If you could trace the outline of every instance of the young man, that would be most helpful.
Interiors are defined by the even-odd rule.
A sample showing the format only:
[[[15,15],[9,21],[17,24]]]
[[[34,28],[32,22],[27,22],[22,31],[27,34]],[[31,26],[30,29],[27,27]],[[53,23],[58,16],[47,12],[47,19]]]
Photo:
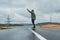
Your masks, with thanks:
[[[35,29],[35,24],[36,16],[33,9],[32,11],[31,9],[31,11],[28,9],[26,10],[30,13],[31,13],[31,20],[33,25],[33,29]]]

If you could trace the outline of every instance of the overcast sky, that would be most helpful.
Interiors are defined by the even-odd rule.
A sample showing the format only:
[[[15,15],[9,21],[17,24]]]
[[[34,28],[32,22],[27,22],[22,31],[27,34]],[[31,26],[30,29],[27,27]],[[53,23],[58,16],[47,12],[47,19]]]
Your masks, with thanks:
[[[55,22],[60,22],[60,0],[0,0],[0,23],[6,23],[8,15],[10,15],[10,21],[13,21],[10,23],[31,23],[31,17],[29,16],[31,16],[29,12],[26,10],[27,8],[31,10],[32,9],[36,10],[35,11],[36,16],[37,20],[36,18],[36,23],[46,22],[50,22],[50,16],[52,16],[52,21]]]

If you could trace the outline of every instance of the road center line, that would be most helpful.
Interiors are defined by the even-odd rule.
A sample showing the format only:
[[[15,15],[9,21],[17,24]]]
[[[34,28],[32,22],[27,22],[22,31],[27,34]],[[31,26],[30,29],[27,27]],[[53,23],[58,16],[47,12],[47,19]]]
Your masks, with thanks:
[[[33,33],[41,40],[48,40],[42,36],[33,30],[29,28],[32,32]]]

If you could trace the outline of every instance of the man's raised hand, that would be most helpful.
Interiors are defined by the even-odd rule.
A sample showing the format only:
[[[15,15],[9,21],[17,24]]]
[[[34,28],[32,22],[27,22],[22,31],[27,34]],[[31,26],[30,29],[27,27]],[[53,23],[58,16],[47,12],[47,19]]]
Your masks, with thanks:
[[[31,13],[31,12],[28,8],[27,11]]]

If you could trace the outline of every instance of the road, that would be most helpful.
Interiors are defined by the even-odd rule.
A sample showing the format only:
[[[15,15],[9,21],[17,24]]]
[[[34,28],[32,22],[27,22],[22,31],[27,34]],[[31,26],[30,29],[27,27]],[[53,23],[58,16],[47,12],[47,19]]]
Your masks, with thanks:
[[[40,40],[28,29],[20,29],[22,30],[18,29],[16,34],[18,35],[15,35],[15,36],[14,40]],[[18,32],[18,30],[19,30],[19,31]]]
[[[27,28],[17,28],[13,29],[5,30],[0,30],[0,40],[39,40],[39,38],[33,33],[32,32],[32,31]],[[55,27],[55,29],[51,28],[38,28],[40,29],[36,28],[35,32],[36,32],[40,35],[48,40],[60,40],[60,29],[56,29]]]
[[[16,29],[3,30],[0,30],[0,40],[40,40],[27,28],[22,28],[24,29],[20,28],[22,29],[18,28],[14,28]]]
[[[36,29],[36,32],[43,36],[44,37],[48,40],[60,40],[60,29],[56,28],[39,28],[41,29]]]

